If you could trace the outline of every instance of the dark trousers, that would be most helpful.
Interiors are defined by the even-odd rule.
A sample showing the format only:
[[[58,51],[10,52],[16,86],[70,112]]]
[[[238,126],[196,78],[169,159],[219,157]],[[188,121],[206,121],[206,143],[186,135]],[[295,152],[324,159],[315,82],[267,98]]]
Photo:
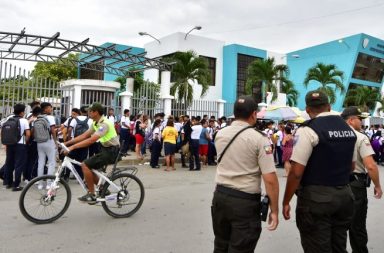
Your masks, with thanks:
[[[161,149],[161,142],[159,141],[153,141],[151,148],[151,155],[150,166],[153,167],[160,165],[158,163],[160,155]]]
[[[276,146],[276,150],[277,160],[279,166],[283,166],[282,158],[283,152],[283,151],[281,146]]]
[[[193,139],[192,140],[191,138],[189,147],[190,147],[189,165],[189,169],[192,170],[194,169],[194,163],[196,167],[195,169],[200,171],[201,167],[199,156],[199,140]]]
[[[350,243],[353,253],[368,253],[367,242],[368,244],[368,236],[366,227],[366,223],[368,206],[367,192],[367,188],[358,181],[353,181],[355,182],[351,182],[351,189],[353,193],[355,198],[354,207],[354,213],[351,226],[349,233]]]
[[[298,191],[297,205],[296,210],[296,223],[300,233],[301,239],[301,243],[305,253],[347,253],[346,249],[347,237],[347,231],[350,227],[352,221],[354,202],[354,197],[349,185],[337,187],[317,186],[313,185],[304,187]]]
[[[27,146],[28,160],[24,173],[23,172],[24,179],[30,180],[36,177],[37,176],[38,158],[37,143],[33,141],[31,141]]]
[[[213,142],[209,141],[208,146],[208,164],[214,164],[215,162],[216,150],[215,146]]]
[[[121,128],[120,133],[120,143],[122,146],[122,152],[124,153],[128,152],[129,143],[130,139],[129,141],[130,134],[129,129]]]
[[[98,142],[97,142],[93,143],[93,144],[89,146],[89,157],[95,156],[94,155],[99,153],[101,149],[101,144]]]
[[[6,163],[4,179],[6,185],[17,187],[20,185],[21,180],[21,176],[23,172],[25,169],[27,161],[27,146],[24,144],[16,144],[14,145],[8,145],[6,151]],[[13,180],[13,173],[15,170],[15,176]]]
[[[214,242],[214,253],[253,253],[261,233],[260,200],[256,200],[244,199],[228,195],[221,192],[215,191],[212,203],[211,211],[213,228],[215,237]]]

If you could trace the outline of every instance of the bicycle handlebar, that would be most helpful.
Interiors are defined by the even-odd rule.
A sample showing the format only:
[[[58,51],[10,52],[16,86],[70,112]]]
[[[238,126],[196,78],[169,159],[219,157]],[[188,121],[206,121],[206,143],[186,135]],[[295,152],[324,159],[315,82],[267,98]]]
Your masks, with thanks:
[[[63,149],[68,152],[71,150],[67,149],[69,148],[65,146],[64,143],[58,142],[56,143]]]

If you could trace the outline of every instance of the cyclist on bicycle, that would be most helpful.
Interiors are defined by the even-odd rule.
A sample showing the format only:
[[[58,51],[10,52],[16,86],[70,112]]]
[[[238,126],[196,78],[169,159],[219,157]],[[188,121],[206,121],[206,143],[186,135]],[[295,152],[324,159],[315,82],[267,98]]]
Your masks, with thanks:
[[[98,183],[99,178],[90,169],[95,169],[99,170],[104,169],[106,165],[114,163],[118,155],[119,149],[119,140],[113,124],[104,115],[104,107],[99,103],[93,103],[88,109],[89,116],[93,121],[92,125],[86,132],[69,141],[64,143],[69,148],[69,152],[76,149],[87,147],[98,141],[101,143],[101,152],[85,160],[84,161],[81,166],[86,184],[88,188],[88,193],[77,200],[88,203],[95,203],[96,201],[95,189],[94,185]]]

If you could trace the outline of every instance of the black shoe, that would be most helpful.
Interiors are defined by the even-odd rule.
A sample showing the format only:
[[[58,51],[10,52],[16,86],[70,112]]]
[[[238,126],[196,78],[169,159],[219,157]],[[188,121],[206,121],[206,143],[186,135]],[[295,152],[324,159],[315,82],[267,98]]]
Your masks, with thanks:
[[[17,187],[13,187],[12,191],[17,192],[15,191],[20,191],[24,188],[19,186]]]
[[[182,168],[190,168],[186,165],[182,165]]]
[[[194,169],[194,171],[200,171],[202,169],[198,168],[200,169]]]
[[[218,164],[215,162],[211,163],[208,163],[209,166],[216,166]]]
[[[154,166],[150,166],[152,167],[150,168],[157,169],[161,167],[158,165]]]
[[[88,192],[87,194],[83,196],[78,198],[78,200],[85,203],[92,204],[96,203],[96,196],[92,193]]]

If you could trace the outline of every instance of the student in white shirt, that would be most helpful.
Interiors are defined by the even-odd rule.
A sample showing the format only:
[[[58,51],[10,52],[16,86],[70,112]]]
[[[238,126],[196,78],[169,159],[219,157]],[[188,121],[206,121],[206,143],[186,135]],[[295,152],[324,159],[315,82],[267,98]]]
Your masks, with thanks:
[[[116,121],[116,118],[114,114],[114,110],[115,109],[111,108],[108,110],[108,114],[107,119],[110,120],[114,125]]]
[[[53,175],[55,171],[56,163],[56,152],[57,148],[56,143],[57,139],[56,134],[56,125],[54,116],[51,115],[53,109],[51,104],[46,102],[41,103],[41,107],[43,114],[49,122],[50,128],[50,138],[47,142],[37,143],[38,155],[39,159],[38,160],[38,176],[42,176],[44,172],[44,167],[46,163],[46,157],[48,160],[47,166],[48,170],[47,175]],[[38,187],[40,190],[44,187],[41,183]],[[47,182],[47,186],[48,190],[51,182]]]
[[[199,121],[195,118],[193,116],[192,121],[192,125],[193,123],[192,130],[190,144],[190,151],[191,153],[189,159],[189,170],[192,171],[199,171],[201,168],[199,153],[199,142],[201,133],[203,128]]]
[[[130,113],[129,109],[125,109],[124,112],[123,116],[121,118],[120,122],[121,126],[120,131],[120,145],[123,145],[122,150],[123,153],[127,153],[128,151],[129,144],[130,140]]]
[[[152,130],[152,140],[151,153],[151,157],[150,166],[155,169],[160,167],[158,163],[160,155],[161,149],[161,133],[160,129],[161,121],[160,119],[156,119],[154,122]]]
[[[27,144],[29,140],[30,136],[30,131],[28,121],[24,118],[25,104],[16,104],[14,107],[14,117],[19,117],[20,127],[20,135],[21,137],[17,144],[11,145],[7,145],[6,152],[6,162],[4,178],[4,183],[7,189],[12,188],[13,191],[19,191],[23,189],[20,187],[21,177],[22,174],[26,168],[27,162]]]

